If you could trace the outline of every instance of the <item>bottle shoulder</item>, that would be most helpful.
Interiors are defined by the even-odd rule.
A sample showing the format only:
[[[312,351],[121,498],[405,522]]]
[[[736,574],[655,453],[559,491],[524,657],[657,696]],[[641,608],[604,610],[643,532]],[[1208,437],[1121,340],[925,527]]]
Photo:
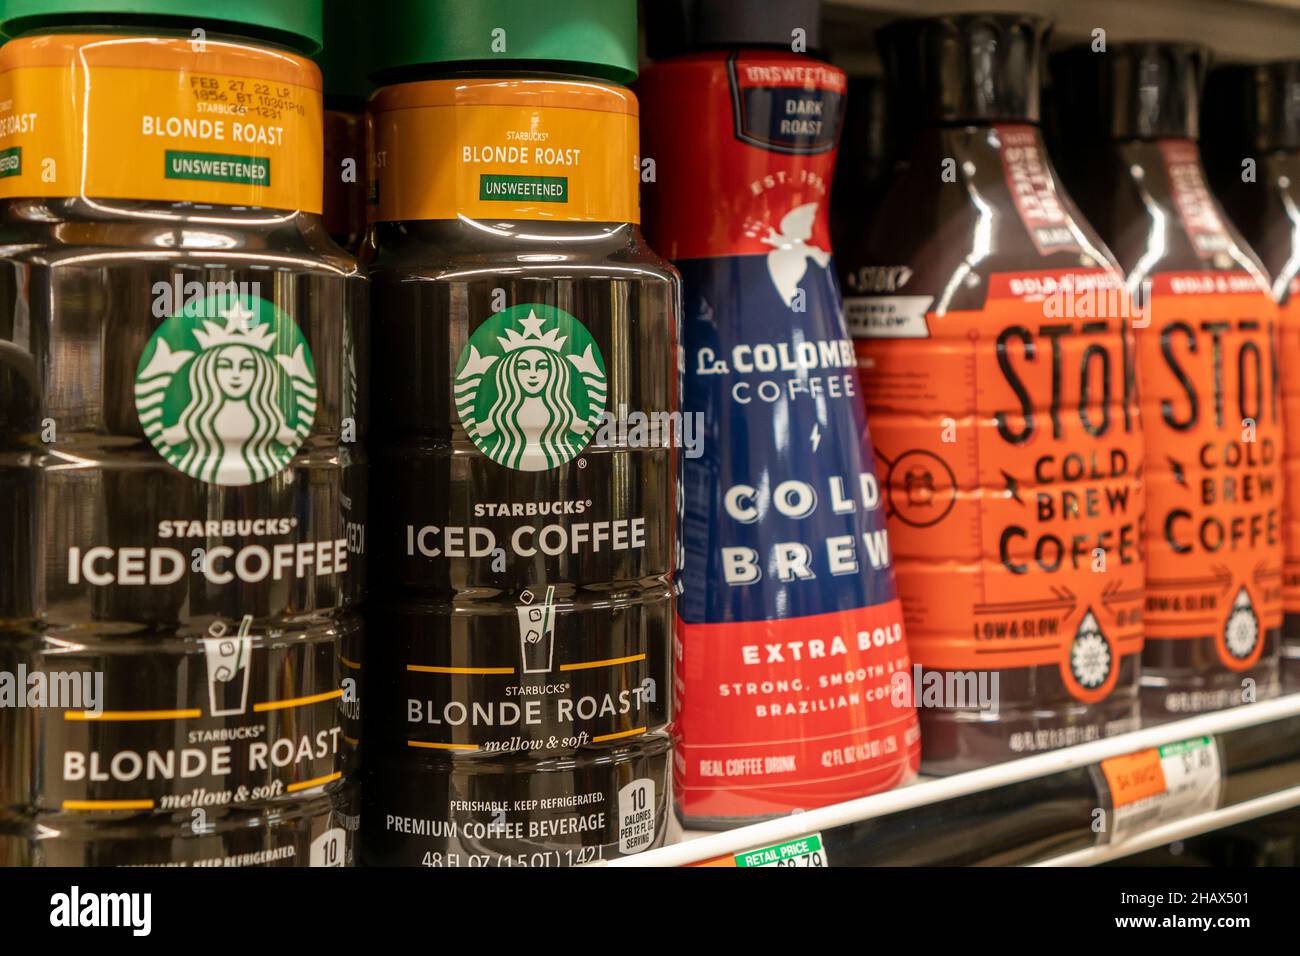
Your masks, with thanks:
[[[319,215],[289,211],[183,203],[153,203],[117,200],[101,202],[82,198],[60,199],[13,199],[0,202],[0,258],[35,264],[148,260],[186,259],[202,252],[205,264],[226,261],[230,267],[269,267],[295,270],[332,272],[351,277],[360,277],[357,259],[333,243]]]
[[[543,277],[621,278],[657,282],[679,282],[679,276],[673,264],[653,251],[635,224],[521,221],[486,223],[464,220],[424,220],[373,224],[363,246],[362,261],[375,282],[397,281],[416,276],[437,279],[469,279],[497,274]]]
[[[837,252],[848,295],[874,284],[878,268],[907,268],[913,288],[935,294],[945,290],[954,293],[949,308],[977,307],[987,277],[994,274],[1089,269],[1119,269],[1114,257],[1078,209],[1051,162],[1036,128],[1016,124],[1008,127],[959,127],[930,130],[916,137],[906,157],[897,164],[889,186],[874,205],[868,223]]]

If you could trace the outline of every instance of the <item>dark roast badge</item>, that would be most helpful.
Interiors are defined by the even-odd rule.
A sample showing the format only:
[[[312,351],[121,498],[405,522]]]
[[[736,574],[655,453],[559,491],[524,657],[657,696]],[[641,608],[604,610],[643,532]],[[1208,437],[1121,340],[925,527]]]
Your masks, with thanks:
[[[786,63],[747,63],[733,55],[727,62],[733,108],[736,137],[746,143],[775,152],[795,154],[816,154],[833,150],[837,142],[844,109],[845,93],[843,74],[831,68],[799,58]]]

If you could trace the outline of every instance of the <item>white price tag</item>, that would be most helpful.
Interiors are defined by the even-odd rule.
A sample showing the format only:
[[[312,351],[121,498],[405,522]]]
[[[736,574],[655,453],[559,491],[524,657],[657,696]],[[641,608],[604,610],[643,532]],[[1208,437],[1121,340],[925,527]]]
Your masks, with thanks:
[[[1101,769],[1108,785],[1113,810],[1109,825],[1109,843],[1120,843],[1155,827],[1216,809],[1219,805],[1223,770],[1218,749],[1212,737],[1204,736],[1109,759],[1101,763]]]

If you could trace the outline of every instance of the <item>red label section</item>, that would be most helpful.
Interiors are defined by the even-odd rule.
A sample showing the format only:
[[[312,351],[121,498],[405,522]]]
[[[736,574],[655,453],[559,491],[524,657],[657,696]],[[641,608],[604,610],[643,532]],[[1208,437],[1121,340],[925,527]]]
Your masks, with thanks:
[[[920,746],[899,602],[793,619],[721,624],[689,624],[679,621],[675,781],[683,812],[691,818],[720,818],[771,814],[824,805],[895,786],[914,775],[919,766]]]

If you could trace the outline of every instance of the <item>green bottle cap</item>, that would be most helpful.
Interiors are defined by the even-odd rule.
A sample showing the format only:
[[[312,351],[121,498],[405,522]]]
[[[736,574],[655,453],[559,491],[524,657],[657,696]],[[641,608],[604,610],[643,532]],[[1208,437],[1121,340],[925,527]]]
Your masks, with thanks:
[[[103,24],[129,26],[156,24],[182,29],[187,25],[223,29],[233,34],[261,36],[311,56],[320,49],[322,40],[321,0],[141,0],[0,0],[0,32],[12,37],[35,28],[45,28],[61,24]]]
[[[323,74],[325,98],[338,102],[350,102],[360,107],[373,89],[368,77],[370,59],[369,32],[373,12],[359,0],[324,0],[324,47],[315,58]]]
[[[376,10],[372,75],[401,68],[437,64],[499,65],[502,70],[538,69],[595,76],[623,83],[631,82],[637,75],[637,0],[566,0],[562,3],[516,0],[388,0]]]

